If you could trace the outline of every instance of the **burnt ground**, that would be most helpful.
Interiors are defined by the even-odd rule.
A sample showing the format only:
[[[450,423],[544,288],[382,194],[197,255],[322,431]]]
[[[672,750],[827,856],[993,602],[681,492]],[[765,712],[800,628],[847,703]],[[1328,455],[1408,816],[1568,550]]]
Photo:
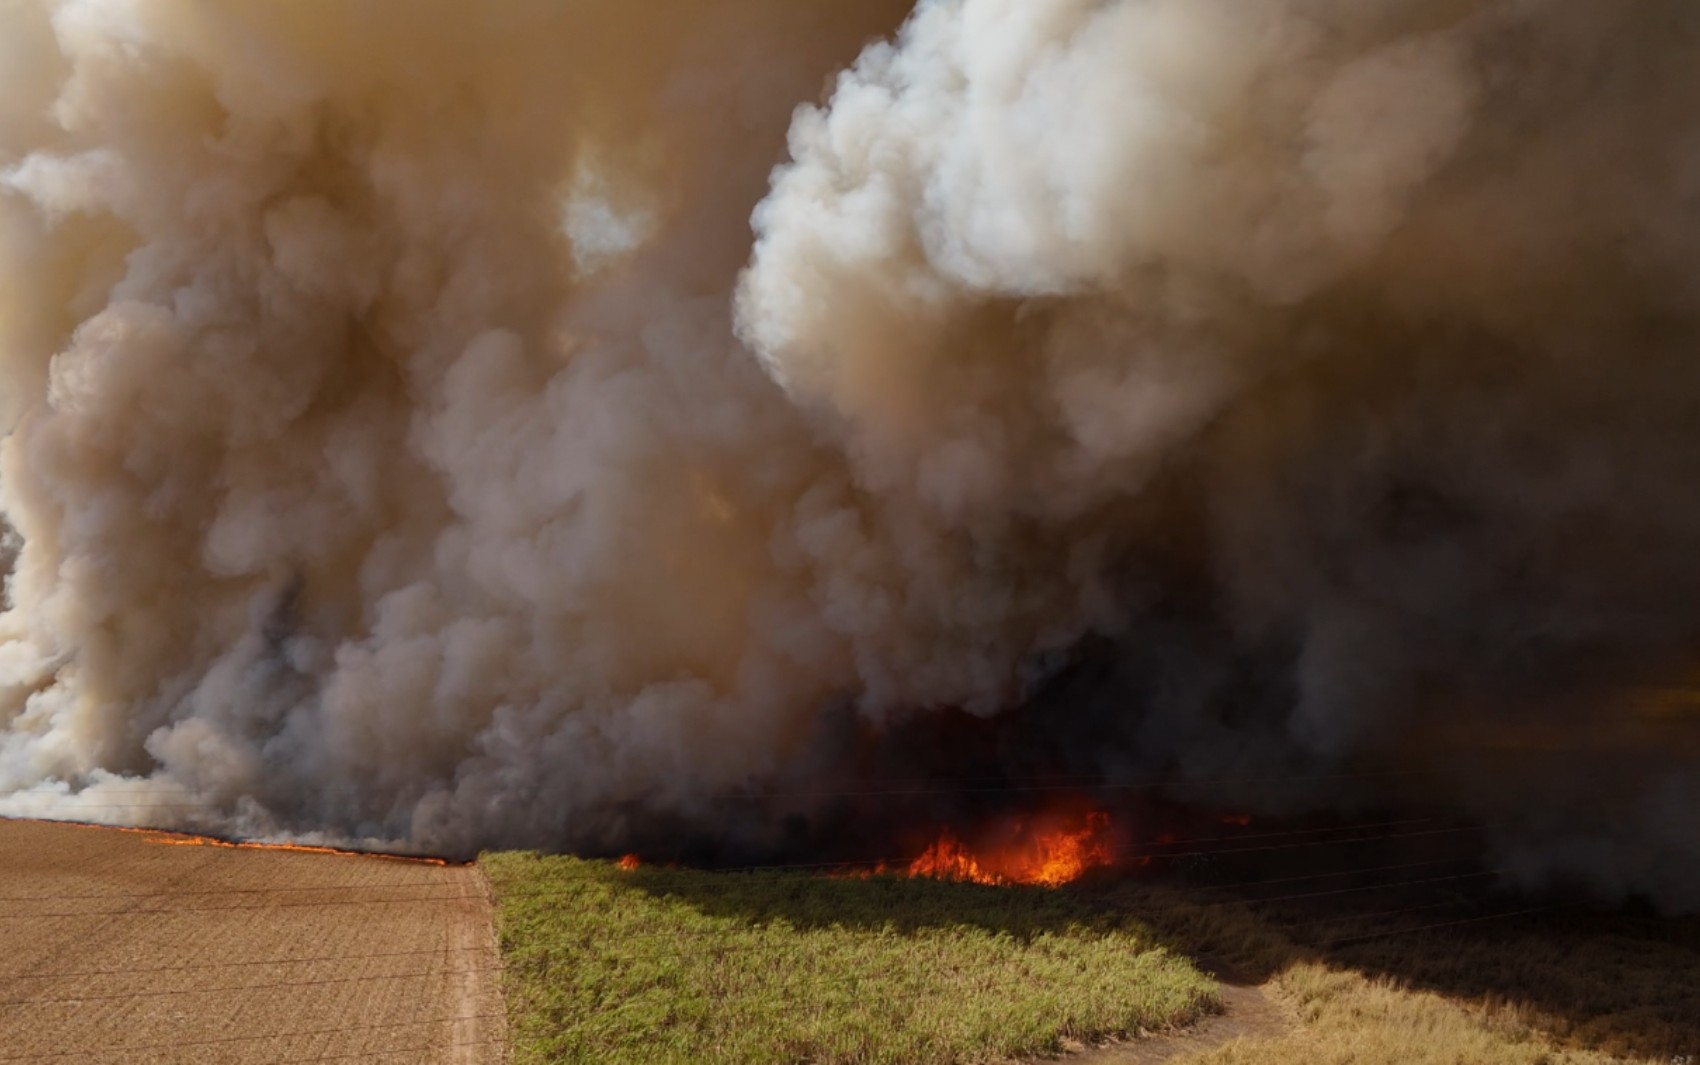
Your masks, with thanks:
[[[370,857],[165,843],[158,835],[38,822],[0,821],[0,1062],[124,1065],[258,1065],[333,1061],[441,1065],[497,1065],[505,1057],[505,1024],[487,891],[477,868]]]

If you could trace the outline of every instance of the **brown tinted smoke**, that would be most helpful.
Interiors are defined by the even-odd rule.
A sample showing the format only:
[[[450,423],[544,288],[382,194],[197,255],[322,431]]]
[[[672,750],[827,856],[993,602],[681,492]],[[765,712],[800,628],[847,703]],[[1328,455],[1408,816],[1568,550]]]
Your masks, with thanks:
[[[1686,0],[934,0],[917,6],[860,2],[453,0],[0,0],[0,379],[8,427],[0,483],[16,546],[0,653],[0,810],[272,835],[390,841],[455,853],[490,844],[613,846],[646,818],[714,819],[720,798],[788,779],[816,760],[837,707],[872,729],[951,707],[1114,722],[1069,760],[1099,775],[1163,770],[1179,781],[1375,765],[1391,784],[1267,787],[1211,797],[1279,810],[1396,799],[1444,800],[1495,825],[1507,865],[1690,906],[1700,903],[1700,742],[1687,686],[1700,633],[1700,118],[1700,16]]]

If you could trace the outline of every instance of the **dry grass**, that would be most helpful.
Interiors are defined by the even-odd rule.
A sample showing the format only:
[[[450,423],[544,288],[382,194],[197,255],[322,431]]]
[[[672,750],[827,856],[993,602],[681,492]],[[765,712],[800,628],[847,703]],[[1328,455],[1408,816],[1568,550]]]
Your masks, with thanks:
[[[1288,1009],[1295,1023],[1284,1033],[1248,1038],[1174,1058],[1176,1065],[1516,1065],[1599,1065],[1629,1062],[1653,1065],[1700,1060],[1700,966],[1692,921],[1655,921],[1571,914],[1392,936],[1332,948],[1304,941],[1316,913],[1255,914],[1248,908],[1204,903],[1185,891],[1121,884],[1107,895],[1160,930],[1173,943],[1265,982],[1269,993]],[[1375,927],[1364,920],[1353,931]]]
[[[1272,992],[1294,1009],[1298,1023],[1293,1031],[1276,1037],[1237,1040],[1217,1049],[1175,1058],[1174,1065],[1357,1065],[1398,1062],[1404,1065],[1599,1065],[1624,1061],[1667,1062],[1669,1057],[1622,1058],[1595,1051],[1567,1047],[1548,1033],[1518,1018],[1515,1012],[1455,1001],[1431,992],[1419,991],[1387,979],[1371,979],[1360,973],[1317,963],[1296,963],[1274,978]]]

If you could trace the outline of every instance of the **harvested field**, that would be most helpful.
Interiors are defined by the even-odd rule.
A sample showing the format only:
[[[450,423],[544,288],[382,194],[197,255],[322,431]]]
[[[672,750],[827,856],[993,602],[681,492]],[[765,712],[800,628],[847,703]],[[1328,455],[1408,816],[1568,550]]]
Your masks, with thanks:
[[[262,1065],[324,1061],[491,1065],[505,1059],[505,1030],[486,891],[477,869],[391,859],[196,845],[151,834],[45,823],[0,822],[0,1062],[124,1065]]]

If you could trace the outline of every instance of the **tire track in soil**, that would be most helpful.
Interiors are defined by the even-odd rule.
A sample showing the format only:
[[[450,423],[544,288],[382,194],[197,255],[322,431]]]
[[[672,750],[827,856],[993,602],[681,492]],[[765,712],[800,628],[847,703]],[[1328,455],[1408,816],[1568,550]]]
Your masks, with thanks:
[[[1067,1065],[1161,1065],[1184,1054],[1210,1050],[1242,1038],[1264,1038],[1282,1035],[1295,1027],[1295,1020],[1269,994],[1265,986],[1245,980],[1229,967],[1202,964],[1208,973],[1214,969],[1224,1009],[1179,1032],[1150,1034],[1141,1038],[1114,1042],[1103,1046],[1079,1049],[1049,1060]]]

